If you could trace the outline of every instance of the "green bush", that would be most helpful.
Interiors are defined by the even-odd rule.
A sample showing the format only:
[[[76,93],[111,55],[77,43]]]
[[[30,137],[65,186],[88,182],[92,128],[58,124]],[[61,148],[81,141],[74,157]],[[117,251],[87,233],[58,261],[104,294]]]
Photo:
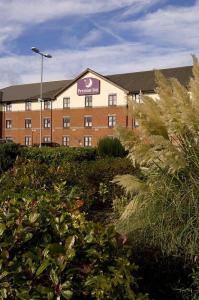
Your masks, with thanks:
[[[124,158],[108,158],[91,161],[87,161],[79,162],[75,161],[71,162],[69,161],[57,166],[55,165],[49,165],[36,160],[18,158],[13,168],[9,170],[0,177],[0,195],[4,196],[7,192],[15,194],[23,193],[24,194],[29,193],[32,195],[47,191],[48,192],[54,191],[54,186],[58,185],[61,183],[65,182],[64,189],[67,193],[68,188],[75,188],[78,195],[85,200],[87,209],[92,208],[106,207],[111,207],[113,198],[121,196],[122,190],[116,185],[110,182],[117,173],[124,174],[127,172],[135,174],[139,170],[134,169],[128,159]]]
[[[3,144],[0,144],[0,173],[7,170],[11,167],[12,167],[13,163],[14,163],[17,156],[20,155],[21,151],[20,145],[19,144],[11,143],[7,143]]]
[[[97,147],[97,152],[100,157],[107,157],[105,156],[114,157],[124,157],[126,154],[126,152],[119,139],[115,137],[115,138],[108,137],[104,137],[99,140]]]
[[[138,292],[137,283],[135,276],[136,266],[128,260],[128,250],[118,245],[117,238],[112,226],[105,230],[101,225],[86,221],[85,216],[78,210],[84,203],[80,200],[76,201],[72,204],[67,198],[63,198],[57,194],[50,197],[26,198],[7,198],[1,201],[0,214],[0,299],[50,299],[116,299],[114,300],[129,299],[135,300],[148,299],[148,297]]]
[[[74,148],[62,147],[55,148],[45,147],[40,148],[36,147],[31,147],[29,148],[23,148],[22,155],[24,158],[28,159],[32,159],[40,161],[50,165],[57,165],[57,166],[64,163],[64,162],[71,161],[95,160],[96,156],[96,149],[94,148],[78,148],[72,147]]]

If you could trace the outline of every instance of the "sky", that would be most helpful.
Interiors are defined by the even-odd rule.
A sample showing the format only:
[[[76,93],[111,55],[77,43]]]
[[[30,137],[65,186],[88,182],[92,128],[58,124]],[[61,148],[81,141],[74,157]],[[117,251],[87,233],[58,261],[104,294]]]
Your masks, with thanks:
[[[31,51],[31,47],[36,47],[45,53],[50,53],[53,57],[44,59],[44,81],[73,79],[86,69],[90,68],[104,75],[123,73],[191,65],[192,61],[191,53],[199,57],[199,0],[65,0],[0,0],[0,88],[13,85],[40,81],[40,56]]]

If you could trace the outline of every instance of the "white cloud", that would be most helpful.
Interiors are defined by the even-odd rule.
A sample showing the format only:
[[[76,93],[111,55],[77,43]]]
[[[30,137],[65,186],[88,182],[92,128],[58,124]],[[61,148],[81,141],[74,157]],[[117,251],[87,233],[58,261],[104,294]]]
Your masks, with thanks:
[[[172,45],[191,48],[192,47],[198,47],[199,33],[199,1],[194,6],[188,7],[179,7],[171,6],[167,8],[160,9],[152,13],[148,14],[144,17],[138,20],[130,22],[119,24],[120,28],[131,30],[141,37],[149,40],[153,43],[167,45],[167,47]]]
[[[191,65],[192,61],[190,54],[183,49],[174,49],[166,50],[163,48],[157,48],[150,45],[146,48],[146,45],[141,43],[127,44],[104,47],[98,47],[82,50],[71,51],[67,50],[59,50],[52,52],[53,58],[44,60],[44,81],[67,79],[72,79],[85,69],[89,67],[94,70],[105,75],[109,74],[131,72],[146,70],[188,65]],[[39,82],[40,78],[40,60],[38,56],[17,56],[0,58],[0,73],[4,74],[4,78],[0,83],[0,88],[15,83]],[[10,82],[9,74],[13,75]],[[17,74],[15,74],[14,70],[17,70]],[[195,53],[199,55],[199,51]]]

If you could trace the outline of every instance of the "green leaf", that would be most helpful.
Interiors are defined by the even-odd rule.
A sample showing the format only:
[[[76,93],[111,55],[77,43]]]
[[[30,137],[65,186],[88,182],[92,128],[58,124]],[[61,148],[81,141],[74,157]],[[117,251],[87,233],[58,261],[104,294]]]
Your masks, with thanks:
[[[0,236],[3,235],[4,231],[5,231],[6,227],[4,223],[1,223],[0,226]]]
[[[9,272],[5,271],[1,273],[0,276],[0,280],[5,277],[9,274]]]
[[[50,265],[50,261],[48,260],[44,260],[40,266],[37,270],[36,272],[36,276],[38,276]]]
[[[64,298],[68,300],[72,299],[73,293],[73,291],[69,290],[62,290],[61,294]]]
[[[65,244],[65,248],[68,250],[72,248],[75,242],[75,236],[71,236],[67,238]]]
[[[59,283],[59,279],[54,269],[53,268],[50,272],[50,277],[53,283],[53,284],[57,285]]]
[[[29,222],[32,223],[33,223],[38,219],[39,215],[38,213],[33,213],[29,215]]]

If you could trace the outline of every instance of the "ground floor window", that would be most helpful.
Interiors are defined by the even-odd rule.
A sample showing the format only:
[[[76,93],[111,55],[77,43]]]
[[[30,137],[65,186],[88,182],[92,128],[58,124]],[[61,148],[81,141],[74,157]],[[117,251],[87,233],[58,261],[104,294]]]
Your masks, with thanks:
[[[25,136],[25,144],[26,146],[30,146],[32,142],[31,137],[32,136]]]
[[[12,137],[11,137],[5,137],[6,141],[11,141],[12,143],[13,139]]]
[[[85,136],[84,139],[84,145],[85,147],[92,146],[92,137],[90,136]]]
[[[46,143],[47,142],[51,142],[51,140],[50,136],[44,136],[43,138],[43,142]]]
[[[62,139],[62,145],[65,146],[69,146],[69,141],[70,143],[69,136],[63,136]]]

